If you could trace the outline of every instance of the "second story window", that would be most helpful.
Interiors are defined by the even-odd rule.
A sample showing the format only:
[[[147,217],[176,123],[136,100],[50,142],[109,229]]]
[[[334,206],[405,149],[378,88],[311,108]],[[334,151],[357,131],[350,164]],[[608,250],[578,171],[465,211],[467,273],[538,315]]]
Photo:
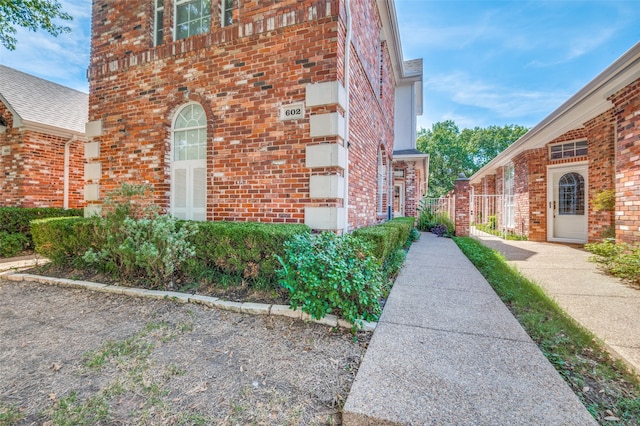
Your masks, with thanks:
[[[222,26],[227,26],[232,24],[233,23],[232,16],[233,4],[233,0],[222,0],[222,5],[221,18]]]
[[[163,32],[164,10],[164,0],[155,0],[155,5],[154,28],[154,45],[157,46],[162,44],[163,38]]]
[[[209,32],[210,28],[211,12],[211,4],[210,0],[175,0],[175,39],[178,40],[199,34]]]

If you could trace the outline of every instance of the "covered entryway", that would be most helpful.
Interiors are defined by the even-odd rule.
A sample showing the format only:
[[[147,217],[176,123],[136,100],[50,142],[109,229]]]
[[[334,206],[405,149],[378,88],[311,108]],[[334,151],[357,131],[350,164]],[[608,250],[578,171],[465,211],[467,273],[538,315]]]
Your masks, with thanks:
[[[587,164],[569,166],[565,165],[556,168],[548,167],[548,201],[547,205],[548,211],[548,241],[567,242],[586,243],[588,226],[587,213],[587,190],[588,186],[587,177]]]

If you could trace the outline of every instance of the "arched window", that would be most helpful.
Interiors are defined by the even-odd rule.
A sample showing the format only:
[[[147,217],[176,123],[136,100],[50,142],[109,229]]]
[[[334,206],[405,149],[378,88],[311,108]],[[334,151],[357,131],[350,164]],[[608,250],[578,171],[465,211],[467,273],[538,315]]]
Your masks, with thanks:
[[[171,182],[171,214],[180,219],[199,220],[206,220],[206,154],[207,142],[206,115],[202,106],[196,103],[192,103],[184,106],[178,111],[172,127]]]
[[[581,174],[575,172],[571,172],[562,176],[559,181],[559,204],[558,213],[561,215],[584,215],[584,199],[585,186],[584,179]]]

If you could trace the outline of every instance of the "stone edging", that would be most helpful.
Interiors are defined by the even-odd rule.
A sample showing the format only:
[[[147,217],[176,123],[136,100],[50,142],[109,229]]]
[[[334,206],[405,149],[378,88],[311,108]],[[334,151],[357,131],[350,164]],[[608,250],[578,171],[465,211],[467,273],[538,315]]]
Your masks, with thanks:
[[[136,297],[142,297],[171,300],[180,303],[189,303],[198,304],[230,311],[258,315],[268,315],[281,316],[313,322],[331,327],[352,328],[352,324],[334,315],[329,315],[319,320],[313,319],[310,315],[303,312],[299,308],[294,310],[288,305],[275,305],[259,303],[243,302],[245,303],[228,301],[215,297],[169,291],[150,290],[131,287],[117,286],[85,281],[48,277],[7,271],[0,273],[1,278],[13,281],[30,281],[67,287],[77,288],[109,293],[126,295]],[[363,321],[362,331],[372,331],[377,327],[377,322],[371,322]]]

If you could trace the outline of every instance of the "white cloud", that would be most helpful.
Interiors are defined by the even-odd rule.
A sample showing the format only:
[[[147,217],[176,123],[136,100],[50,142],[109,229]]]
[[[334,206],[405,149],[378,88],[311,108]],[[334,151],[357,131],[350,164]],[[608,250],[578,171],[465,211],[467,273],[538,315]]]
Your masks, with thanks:
[[[514,88],[487,82],[474,78],[463,72],[458,72],[453,74],[445,75],[425,76],[425,92],[438,92],[459,105],[480,108],[488,111],[498,120],[511,120],[535,115],[539,116],[548,114],[569,97],[571,93],[564,93],[526,90],[521,88]]]
[[[74,17],[72,22],[59,22],[70,27],[72,33],[64,33],[54,37],[43,31],[32,32],[18,27],[16,36],[18,40],[15,51],[8,51],[0,46],[0,63],[22,71],[31,74],[83,91],[88,91],[88,84],[86,80],[86,70],[89,64],[90,42],[90,24],[91,2],[84,0],[61,0],[62,8]]]

